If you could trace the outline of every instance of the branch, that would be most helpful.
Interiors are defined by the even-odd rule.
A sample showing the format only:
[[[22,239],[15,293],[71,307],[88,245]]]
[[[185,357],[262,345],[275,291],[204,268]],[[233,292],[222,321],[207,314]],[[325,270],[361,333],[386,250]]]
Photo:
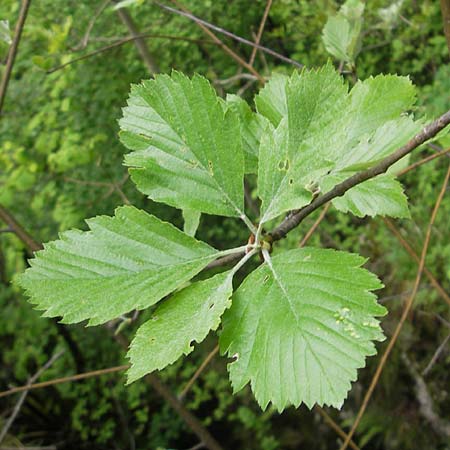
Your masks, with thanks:
[[[450,165],[449,165],[442,187],[435,204],[427,229],[420,260],[419,266],[414,284],[413,290],[405,305],[400,319],[396,327],[389,343],[381,358],[358,413],[351,429],[340,450],[346,450],[348,445],[356,430],[363,416],[384,368],[399,336],[403,326],[410,312],[421,281],[423,271],[425,264],[425,260],[431,236],[432,228],[439,208],[446,191],[450,176]]]
[[[70,65],[97,55],[123,45],[127,43],[132,42],[138,39],[151,38],[157,39],[161,39],[180,40],[198,44],[208,44],[217,45],[215,42],[211,41],[196,39],[192,39],[187,37],[158,34],[144,33],[135,36],[123,38],[106,46],[100,48],[92,51],[84,55],[75,58],[65,63],[47,70],[46,73],[50,74],[62,69]]]
[[[167,6],[155,1],[153,3],[161,8],[173,13],[179,15],[186,17],[193,21],[239,42],[257,49],[265,53],[269,54],[277,59],[300,68],[302,68],[304,65],[273,50],[251,41],[234,34],[224,29],[203,20],[187,12],[184,12],[171,7]],[[246,69],[250,70],[249,68]]]
[[[0,444],[1,444],[13,423],[19,413],[28,393],[29,389],[24,391],[17,402],[11,415],[6,422],[3,428],[0,433]],[[29,386],[40,377],[40,375],[52,365],[65,351],[61,351],[54,355],[28,380],[27,386]]]
[[[31,0],[23,0],[21,5],[21,9],[19,15],[18,21],[16,25],[13,41],[9,50],[5,70],[1,81],[0,88],[0,116],[6,95],[6,93],[15,59],[17,53],[20,40],[24,25],[28,12]]]
[[[132,18],[125,8],[117,9],[117,13],[121,20],[128,30],[131,36],[134,40],[135,45],[140,55],[150,74],[154,74],[160,72],[160,69],[155,59],[150,52],[148,48],[144,39],[139,37],[139,33],[137,28]]]
[[[295,211],[284,220],[271,234],[274,241],[284,238],[288,232],[297,227],[304,219],[321,206],[335,198],[344,195],[348,190],[361,183],[377,176],[387,171],[388,168],[428,140],[432,138],[440,131],[450,124],[450,110],[444,114],[426,127],[406,144],[374,166],[364,171],[359,172],[338,184],[331,190],[323,195],[318,197],[302,209]]]
[[[267,0],[266,6],[261,20],[257,35],[256,34],[255,44],[259,45],[265,25],[270,9],[272,5],[272,0]],[[258,48],[254,47],[253,47],[250,59],[249,60],[249,64],[253,66],[256,55],[257,49]]]
[[[34,252],[39,250],[43,248],[41,244],[34,240],[28,232],[21,226],[10,212],[0,204],[0,218],[3,222],[9,226],[9,227],[26,246],[30,252]]]
[[[445,33],[447,44],[450,53],[450,0],[440,0],[442,16],[443,20],[444,33]]]

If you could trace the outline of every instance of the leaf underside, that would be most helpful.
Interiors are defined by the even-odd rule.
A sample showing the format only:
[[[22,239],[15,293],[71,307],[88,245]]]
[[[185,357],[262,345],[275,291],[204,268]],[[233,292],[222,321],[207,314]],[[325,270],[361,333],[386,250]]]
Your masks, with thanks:
[[[375,347],[372,341],[384,339],[379,323],[373,316],[383,316],[387,310],[376,302],[376,296],[369,291],[383,287],[375,275],[360,267],[366,261],[361,257],[353,254],[326,249],[303,248],[282,253],[272,258],[271,265],[265,263],[249,275],[234,294],[231,308],[224,314],[220,345],[222,353],[226,352],[235,361],[229,364],[230,378],[235,392],[241,389],[249,382],[258,402],[264,410],[270,401],[280,411],[289,405],[299,406],[303,402],[310,408],[315,404],[340,407],[347,395],[351,381],[356,381],[357,369],[365,366],[365,358],[376,353]]]

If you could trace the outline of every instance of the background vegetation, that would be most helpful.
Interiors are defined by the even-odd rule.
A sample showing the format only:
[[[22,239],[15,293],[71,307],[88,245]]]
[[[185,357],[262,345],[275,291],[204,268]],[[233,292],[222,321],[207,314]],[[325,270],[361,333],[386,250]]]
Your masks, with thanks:
[[[167,11],[150,1],[129,2],[131,6],[116,12],[109,1],[40,0],[31,4],[0,121],[0,205],[10,211],[38,242],[55,239],[59,231],[74,227],[86,229],[84,218],[111,213],[118,204],[131,203],[182,227],[181,211],[149,201],[134,188],[121,161],[125,150],[117,138],[118,124],[130,85],[150,76],[149,71],[169,72],[173,67],[188,74],[197,72],[210,78],[220,94],[236,93],[250,99],[258,88],[258,81],[193,21]],[[433,230],[426,265],[431,276],[423,276],[413,311],[390,358],[354,439],[360,449],[450,449],[449,339],[450,335],[450,249],[449,234],[450,201],[443,202]],[[141,381],[125,388],[121,372],[30,391],[0,447],[51,446],[61,449],[199,448],[200,438],[154,387],[156,383]],[[42,318],[10,282],[25,269],[30,251],[11,229],[0,221],[0,391],[25,384],[53,355],[63,352],[40,376],[39,381],[125,364],[123,342],[145,317],[125,318],[102,328],[58,325],[55,321]],[[350,82],[380,73],[408,74],[419,88],[417,115],[433,118],[450,109],[450,66],[439,1],[373,0],[366,3],[360,53],[353,71],[343,72]],[[381,277],[386,287],[378,294],[390,313],[382,323],[388,338],[398,321],[404,301],[412,288],[418,265],[411,253],[420,254],[427,223],[449,163],[448,153],[403,175],[413,219],[395,221],[347,216],[330,209],[309,242],[315,245],[349,250],[370,257],[369,268]],[[336,449],[341,439],[318,409],[290,408],[281,415],[271,409],[261,412],[248,388],[233,397],[228,380],[225,360],[215,355],[182,400],[183,405],[198,418],[224,449]],[[260,43],[309,67],[323,65],[329,57],[320,35],[329,15],[338,11],[339,1],[275,0],[271,6]],[[267,0],[191,0],[183,5],[200,17],[249,40],[255,40]],[[168,391],[178,395],[217,343],[212,334],[195,352],[157,375]],[[198,236],[219,248],[235,247],[247,239],[246,229],[232,219],[202,216]],[[373,356],[355,384],[342,411],[326,411],[342,429],[350,428],[379,359]],[[265,77],[275,72],[291,73],[292,66],[258,51],[252,67]],[[91,52],[128,37],[133,32],[145,33],[146,59],[141,56],[134,40],[90,56]],[[0,430],[4,429],[21,394],[0,398]],[[15,0],[1,0],[0,17],[15,25],[21,3]],[[450,145],[445,138],[412,154],[412,163]],[[296,246],[320,212],[289,235],[282,245]],[[253,48],[217,35],[245,61],[250,61]],[[6,62],[7,44],[0,44],[0,59]],[[410,243],[410,251],[406,251],[403,239]],[[248,193],[254,194],[250,179]]]

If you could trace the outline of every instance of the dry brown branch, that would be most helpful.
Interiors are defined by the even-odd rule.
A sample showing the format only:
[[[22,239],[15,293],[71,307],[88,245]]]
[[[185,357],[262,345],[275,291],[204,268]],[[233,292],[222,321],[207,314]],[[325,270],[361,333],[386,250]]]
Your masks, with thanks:
[[[11,46],[9,50],[5,68],[2,79],[0,85],[0,117],[2,112],[3,107],[9,82],[12,70],[14,63],[23,29],[28,12],[32,0],[23,0],[21,4],[21,8],[19,13],[19,17],[16,25],[13,40]]]
[[[68,382],[77,381],[89,378],[96,377],[103,375],[127,370],[129,367],[129,365],[123,365],[87,372],[65,377],[58,378],[39,383],[35,383],[28,385],[12,388],[6,391],[0,392],[0,398],[15,394],[16,393],[30,390],[39,389],[59,384]]]
[[[316,405],[314,409],[321,415],[327,425],[332,429],[343,439],[345,439],[347,435],[346,434],[342,429],[332,418],[325,410],[317,405]],[[353,440],[350,440],[349,445],[353,450],[360,450],[360,448],[355,444]]]
[[[450,0],[440,0],[442,16],[443,20],[444,33],[445,33],[447,44],[450,53]]]
[[[206,357],[194,374],[189,381],[188,381],[183,389],[177,398],[182,402],[186,395],[194,384],[195,382],[214,357],[218,352],[219,351],[219,347],[217,344],[216,346]]]
[[[396,176],[401,176],[418,167],[435,159],[445,155],[449,153],[450,152],[450,148],[446,148],[448,149],[442,150],[418,161],[410,165],[396,174]]]
[[[396,327],[389,343],[381,358],[360,408],[351,429],[340,450],[346,450],[363,416],[384,368],[390,354],[393,349],[411,309],[420,283],[425,263],[426,256],[431,236],[431,233],[436,216],[446,190],[450,176],[450,165],[449,165],[441,190],[437,198],[427,229],[420,260],[419,266],[414,284],[413,290],[405,305],[400,319]]]
[[[319,216],[305,235],[299,244],[299,248],[305,246],[324,218],[329,209],[332,203],[328,203],[324,208]]]
[[[260,24],[255,40],[255,44],[259,45],[260,43],[263,32],[269,12],[272,4],[272,0],[267,0],[267,1],[263,15]],[[254,47],[253,47],[249,62],[250,65],[253,66],[257,51],[258,50],[256,46]]]
[[[420,258],[408,242],[406,241],[390,219],[383,217],[383,221],[405,249],[412,258],[418,263],[420,262]],[[444,300],[450,305],[450,297],[447,293],[442,287],[427,267],[425,266],[423,271],[433,286]]]
[[[25,389],[27,390],[23,391],[17,402],[11,415],[6,422],[3,428],[0,433],[0,444],[1,444],[13,423],[19,413],[22,406],[28,393],[29,389]],[[48,369],[65,351],[60,351],[54,355],[32,376],[30,378],[27,384],[28,387],[32,385],[41,375],[44,371]]]
[[[422,377],[426,377],[436,363],[442,353],[450,339],[450,334],[446,336],[446,337],[439,346],[434,353],[431,359],[424,370],[422,372]]]

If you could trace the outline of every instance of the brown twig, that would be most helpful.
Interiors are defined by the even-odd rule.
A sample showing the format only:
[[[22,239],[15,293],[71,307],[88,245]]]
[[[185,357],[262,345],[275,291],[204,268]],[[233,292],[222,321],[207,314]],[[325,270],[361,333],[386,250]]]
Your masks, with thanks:
[[[28,393],[29,388],[22,393],[17,402],[10,417],[9,417],[0,433],[0,444],[1,444],[13,423],[19,413],[22,406]],[[32,376],[30,378],[27,384],[27,387],[31,385],[39,378],[41,374],[51,366],[65,351],[61,351],[54,355]]]
[[[419,133],[407,143],[403,146],[374,166],[366,170],[357,173],[338,184],[331,190],[323,195],[318,197],[302,209],[295,211],[290,215],[276,228],[270,233],[274,241],[284,238],[288,232],[296,227],[308,216],[318,208],[335,198],[344,195],[348,190],[357,185],[387,171],[389,167],[434,136],[445,127],[450,124],[450,110],[444,114],[433,122],[428,125]]]
[[[39,250],[43,248],[41,244],[34,240],[28,232],[21,226],[10,212],[4,207],[0,203],[0,220],[7,224],[8,226],[25,245],[31,253]]]
[[[32,0],[23,0],[20,9],[18,21],[15,28],[14,37],[10,48],[8,54],[6,65],[0,85],[0,117],[1,115],[11,74],[15,59],[17,53],[20,40],[24,25],[28,12]]]
[[[323,220],[331,205],[331,203],[328,203],[324,208],[319,216],[305,235],[299,244],[299,248],[305,246],[307,242],[308,242],[312,235]]]
[[[214,357],[219,351],[219,346],[217,345],[206,357],[194,374],[186,384],[182,391],[178,396],[179,401],[183,401],[186,395],[194,384],[198,378]]]
[[[450,339],[450,335],[449,333],[439,346],[434,353],[431,359],[424,370],[422,372],[422,377],[426,377],[433,367],[437,361],[444,350],[446,346]]]
[[[450,176],[450,165],[449,165],[442,187],[435,204],[427,229],[421,255],[419,266],[414,284],[413,290],[405,305],[400,319],[396,327],[389,343],[381,358],[357,415],[351,429],[340,450],[346,450],[363,416],[374,391],[389,356],[398,338],[411,309],[420,283],[425,263],[426,256],[431,236],[432,228],[447,187]]]
[[[105,46],[75,58],[65,63],[47,70],[46,71],[47,74],[50,74],[67,67],[75,63],[89,58],[123,45],[127,43],[135,41],[137,39],[143,39],[147,38],[162,39],[178,40],[185,41],[198,44],[199,43],[217,45],[215,42],[188,38],[187,37],[158,34],[145,33],[134,36],[124,38]]]
[[[28,385],[12,388],[6,391],[0,392],[0,398],[15,394],[15,393],[22,392],[29,390],[39,389],[51,386],[68,382],[77,381],[85,379],[99,376],[112,373],[123,371],[128,369],[130,365],[122,365],[93,371],[87,372],[65,377],[58,378],[39,383],[35,383]]]
[[[332,429],[343,439],[345,439],[347,435],[342,429],[332,418],[325,410],[317,405],[316,405],[314,409],[322,416],[326,424]],[[355,444],[353,440],[350,440],[350,444],[349,442],[350,447],[354,450],[360,450],[360,448]]]
[[[282,61],[295,66],[301,69],[304,65],[275,51],[269,48],[263,46],[234,34],[226,30],[201,19],[188,12],[178,10],[174,8],[162,4],[158,2],[152,2],[161,8],[173,13],[179,15],[186,17],[195,22],[200,26],[200,24],[207,28],[211,29],[230,38],[246,45],[248,45],[272,56]],[[246,69],[255,74],[254,72],[250,70],[248,64],[244,61]]]
[[[259,45],[270,9],[272,4],[272,0],[267,0],[267,1],[263,15],[260,24],[255,40],[255,44]],[[253,47],[249,62],[250,65],[253,66],[257,51],[257,47]]]
[[[240,56],[216,36],[210,29],[211,28],[208,23],[200,19],[195,16],[185,7],[175,0],[169,0],[175,5],[183,11],[155,2],[154,3],[161,8],[170,12],[182,15],[191,19],[226,53],[240,65],[247,70],[252,74],[264,85],[265,79],[257,71]]]
[[[416,168],[437,158],[447,154],[450,152],[450,148],[446,148],[448,149],[442,150],[418,161],[410,165],[396,174],[396,176],[401,176]]]
[[[450,53],[450,0],[440,0],[442,16],[443,20],[444,33],[445,33],[447,44]]]
[[[420,258],[407,241],[403,237],[399,231],[395,226],[391,220],[386,217],[382,217],[384,222],[389,229],[412,258],[418,263],[420,262]],[[444,300],[450,305],[450,297],[447,293],[442,287],[427,267],[425,266],[423,270],[430,282]]]
[[[126,9],[126,8],[117,9],[117,13],[120,19],[129,31],[130,37],[134,38],[133,42],[150,74],[154,74],[160,72],[160,69],[158,64],[153,56],[150,52],[148,48],[144,38],[140,37],[140,34],[134,21]]]

